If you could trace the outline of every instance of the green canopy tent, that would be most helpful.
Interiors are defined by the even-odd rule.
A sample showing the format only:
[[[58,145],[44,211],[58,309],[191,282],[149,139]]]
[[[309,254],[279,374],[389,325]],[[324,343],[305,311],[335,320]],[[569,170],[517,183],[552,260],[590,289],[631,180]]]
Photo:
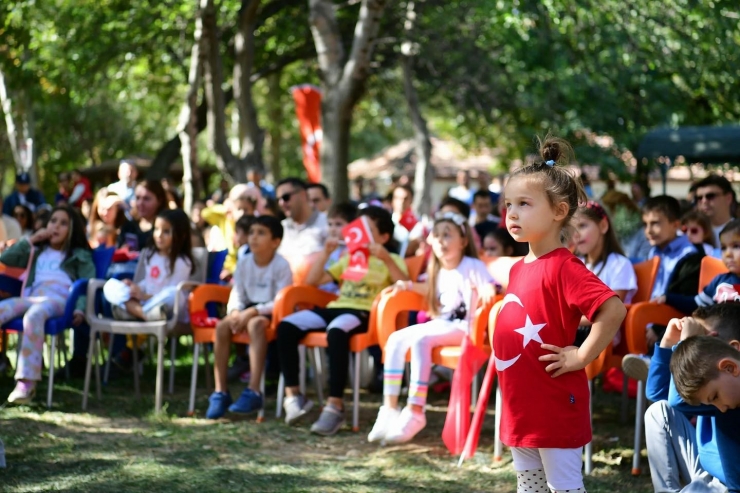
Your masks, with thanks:
[[[637,150],[637,160],[643,159],[654,160],[660,157],[668,158],[672,162],[679,156],[683,156],[688,163],[718,164],[731,163],[740,164],[740,126],[722,126],[720,127],[703,127],[663,128],[651,131],[644,137]],[[666,176],[668,165],[661,162],[661,170],[664,193],[666,188]]]

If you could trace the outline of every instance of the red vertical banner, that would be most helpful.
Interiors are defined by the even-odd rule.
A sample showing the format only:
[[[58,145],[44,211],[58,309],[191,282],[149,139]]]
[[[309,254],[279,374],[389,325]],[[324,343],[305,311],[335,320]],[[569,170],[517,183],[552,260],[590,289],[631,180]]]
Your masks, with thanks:
[[[291,90],[296,106],[296,114],[298,119],[302,143],[304,165],[310,182],[319,183],[321,179],[320,158],[320,147],[323,135],[320,119],[321,111],[321,92],[316,86],[306,84],[298,86],[294,86]]]

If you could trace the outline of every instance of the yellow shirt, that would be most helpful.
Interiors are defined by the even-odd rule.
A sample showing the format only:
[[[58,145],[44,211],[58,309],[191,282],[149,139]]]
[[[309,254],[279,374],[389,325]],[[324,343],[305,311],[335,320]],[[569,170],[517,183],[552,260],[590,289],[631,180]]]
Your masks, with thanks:
[[[201,215],[206,222],[213,226],[217,226],[222,232],[228,252],[223,268],[232,273],[235,271],[237,262],[237,251],[234,244],[235,226],[235,221],[227,214],[227,210],[225,206],[221,204],[217,204],[201,210]]]
[[[369,257],[369,267],[368,272],[362,280],[356,281],[342,280],[341,276],[348,266],[349,260],[349,255],[345,254],[327,270],[333,279],[341,283],[339,298],[329,303],[327,308],[344,308],[369,311],[376,296],[385,288],[393,283],[389,270],[385,263],[373,256]],[[395,254],[391,254],[392,261],[406,274],[408,269],[403,259]]]

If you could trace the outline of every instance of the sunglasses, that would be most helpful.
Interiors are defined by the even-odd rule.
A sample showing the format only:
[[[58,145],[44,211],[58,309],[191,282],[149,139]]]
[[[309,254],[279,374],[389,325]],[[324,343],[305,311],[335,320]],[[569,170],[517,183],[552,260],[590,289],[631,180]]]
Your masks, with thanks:
[[[278,202],[289,203],[291,199],[292,196],[296,194],[299,190],[294,190],[290,192],[288,192],[278,197],[277,198]]]
[[[701,202],[706,199],[708,201],[713,201],[719,194],[715,192],[711,192],[704,195],[699,195],[695,196],[695,202],[697,203]]]
[[[692,235],[696,235],[700,233],[701,231],[701,229],[697,227],[693,227],[687,228],[688,227],[684,227],[682,228],[684,233]]]

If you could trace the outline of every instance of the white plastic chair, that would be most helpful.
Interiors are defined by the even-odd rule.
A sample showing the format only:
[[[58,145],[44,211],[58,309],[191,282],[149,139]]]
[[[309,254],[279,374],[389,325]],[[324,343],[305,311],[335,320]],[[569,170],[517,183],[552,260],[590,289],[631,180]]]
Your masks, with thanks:
[[[89,392],[89,388],[93,359],[96,367],[95,376],[97,398],[101,399],[100,369],[98,360],[99,344],[97,335],[103,332],[128,335],[146,334],[156,337],[158,343],[155,400],[155,409],[157,413],[161,411],[164,364],[164,345],[167,337],[171,337],[171,346],[176,346],[177,336],[191,333],[190,322],[180,322],[181,308],[187,305],[182,301],[193,288],[205,281],[208,261],[208,251],[204,248],[193,248],[193,256],[196,266],[190,280],[182,282],[177,286],[173,316],[167,320],[157,321],[124,321],[106,318],[96,312],[95,301],[97,291],[101,290],[106,281],[102,279],[90,280],[88,284],[86,316],[90,327],[90,340],[83,394],[82,409],[86,411]],[[134,383],[137,399],[140,395],[137,351],[133,351]],[[134,278],[135,283],[144,277],[142,252]],[[174,380],[174,350],[171,350],[170,383],[170,394],[173,390]]]

